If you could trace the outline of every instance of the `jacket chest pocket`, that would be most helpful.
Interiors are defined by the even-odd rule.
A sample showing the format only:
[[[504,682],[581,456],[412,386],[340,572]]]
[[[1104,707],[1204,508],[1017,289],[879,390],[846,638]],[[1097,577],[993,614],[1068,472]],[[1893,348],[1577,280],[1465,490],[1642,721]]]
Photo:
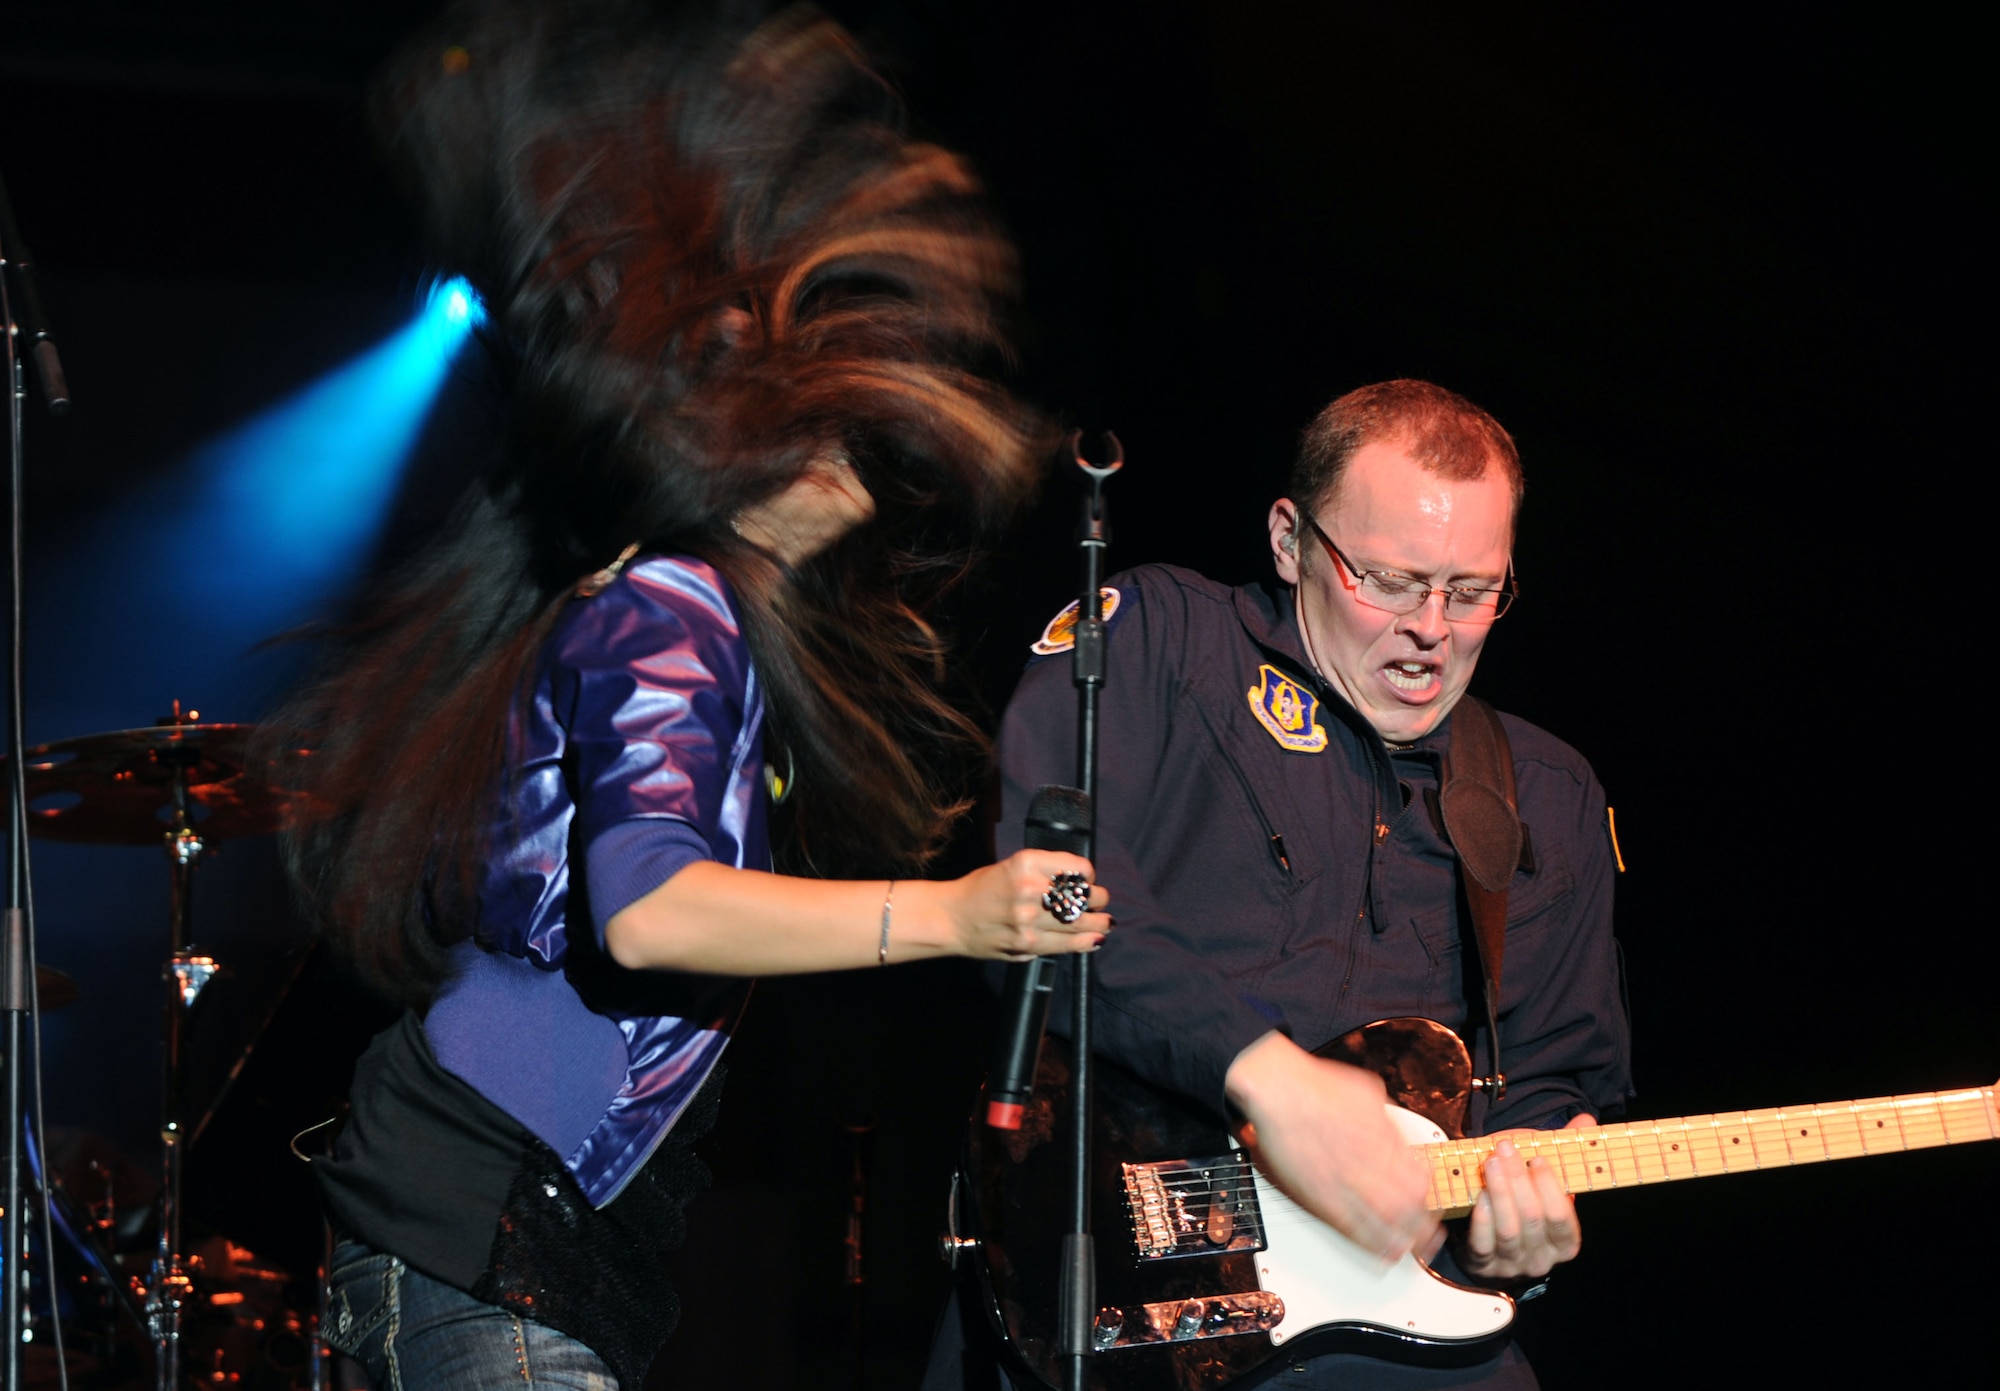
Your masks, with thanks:
[[[1534,844],[1535,867],[1533,873],[1517,870],[1510,883],[1508,893],[1507,931],[1510,942],[1529,933],[1561,912],[1574,893],[1574,880],[1564,847],[1551,837],[1550,844]]]
[[[1502,969],[1504,992],[1510,999],[1516,995],[1515,984],[1543,979],[1549,972],[1539,957],[1546,926],[1562,919],[1574,894],[1574,877],[1561,845],[1536,846],[1534,872],[1517,870],[1508,887],[1506,953]],[[1478,951],[1471,939],[1471,922],[1461,911],[1455,876],[1450,882],[1453,900],[1413,915],[1409,921],[1428,961],[1423,1014],[1455,1027],[1466,1018],[1467,1002],[1478,998]]]
[[[1517,870],[1509,885],[1507,907],[1507,937],[1510,948],[1516,941],[1526,941],[1544,924],[1559,917],[1574,893],[1574,880],[1566,857],[1558,844],[1545,850],[1536,846],[1537,863],[1533,871]],[[1461,928],[1461,899],[1455,873],[1449,881],[1452,901],[1419,912],[1410,917],[1414,931],[1435,963],[1458,955],[1469,942],[1469,921]]]

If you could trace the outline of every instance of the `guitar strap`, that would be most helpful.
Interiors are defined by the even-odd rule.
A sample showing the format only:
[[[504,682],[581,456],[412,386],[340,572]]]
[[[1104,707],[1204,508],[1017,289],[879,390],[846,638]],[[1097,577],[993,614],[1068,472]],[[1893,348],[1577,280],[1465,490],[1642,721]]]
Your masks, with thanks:
[[[1453,711],[1450,746],[1442,761],[1439,796],[1440,813],[1460,867],[1460,878],[1471,915],[1483,986],[1491,1074],[1474,1082],[1488,1088],[1494,1101],[1504,1094],[1505,1076],[1500,1064],[1499,1001],[1503,967],[1509,883],[1522,857],[1523,828],[1519,819],[1513,759],[1505,731],[1490,705],[1466,694]]]

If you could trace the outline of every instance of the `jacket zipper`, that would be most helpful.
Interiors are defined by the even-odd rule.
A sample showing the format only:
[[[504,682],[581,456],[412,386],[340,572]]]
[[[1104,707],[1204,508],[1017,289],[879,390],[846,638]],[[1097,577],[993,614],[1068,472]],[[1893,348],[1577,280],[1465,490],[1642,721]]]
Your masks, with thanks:
[[[1275,862],[1290,884],[1296,885],[1296,876],[1286,850],[1282,833],[1274,828],[1251,783],[1234,758],[1229,755],[1227,744],[1198,699],[1191,702],[1207,729],[1214,747],[1221,751],[1222,760],[1229,768],[1253,813]]]
[[[1364,737],[1363,743],[1368,749],[1369,762],[1375,775],[1371,799],[1372,813],[1359,900],[1350,936],[1349,950],[1344,974],[1336,998],[1337,1002],[1344,1002],[1353,980],[1361,942],[1366,934],[1369,904],[1372,896],[1372,880],[1377,849],[1386,839],[1391,828],[1383,815],[1383,762],[1387,756],[1377,747],[1369,747]]]

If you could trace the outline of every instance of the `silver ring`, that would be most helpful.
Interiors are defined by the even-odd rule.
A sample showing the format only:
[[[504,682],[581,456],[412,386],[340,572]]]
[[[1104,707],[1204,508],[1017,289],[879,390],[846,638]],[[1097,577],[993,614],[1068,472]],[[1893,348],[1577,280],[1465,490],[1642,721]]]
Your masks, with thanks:
[[[1050,886],[1043,896],[1040,905],[1058,921],[1066,925],[1074,923],[1087,910],[1091,886],[1086,876],[1075,873],[1060,873],[1051,877]]]

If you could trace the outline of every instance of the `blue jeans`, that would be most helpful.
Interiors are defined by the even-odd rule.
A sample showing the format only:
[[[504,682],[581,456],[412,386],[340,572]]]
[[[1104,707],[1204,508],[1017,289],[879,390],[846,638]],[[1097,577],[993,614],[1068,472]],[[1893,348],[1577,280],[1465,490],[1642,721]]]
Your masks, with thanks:
[[[350,1241],[336,1247],[330,1267],[328,1306],[320,1334],[328,1346],[361,1362],[375,1391],[497,1391],[505,1387],[560,1388],[564,1391],[618,1391],[619,1382],[602,1359],[577,1340],[475,1298],[407,1267],[400,1259]]]

